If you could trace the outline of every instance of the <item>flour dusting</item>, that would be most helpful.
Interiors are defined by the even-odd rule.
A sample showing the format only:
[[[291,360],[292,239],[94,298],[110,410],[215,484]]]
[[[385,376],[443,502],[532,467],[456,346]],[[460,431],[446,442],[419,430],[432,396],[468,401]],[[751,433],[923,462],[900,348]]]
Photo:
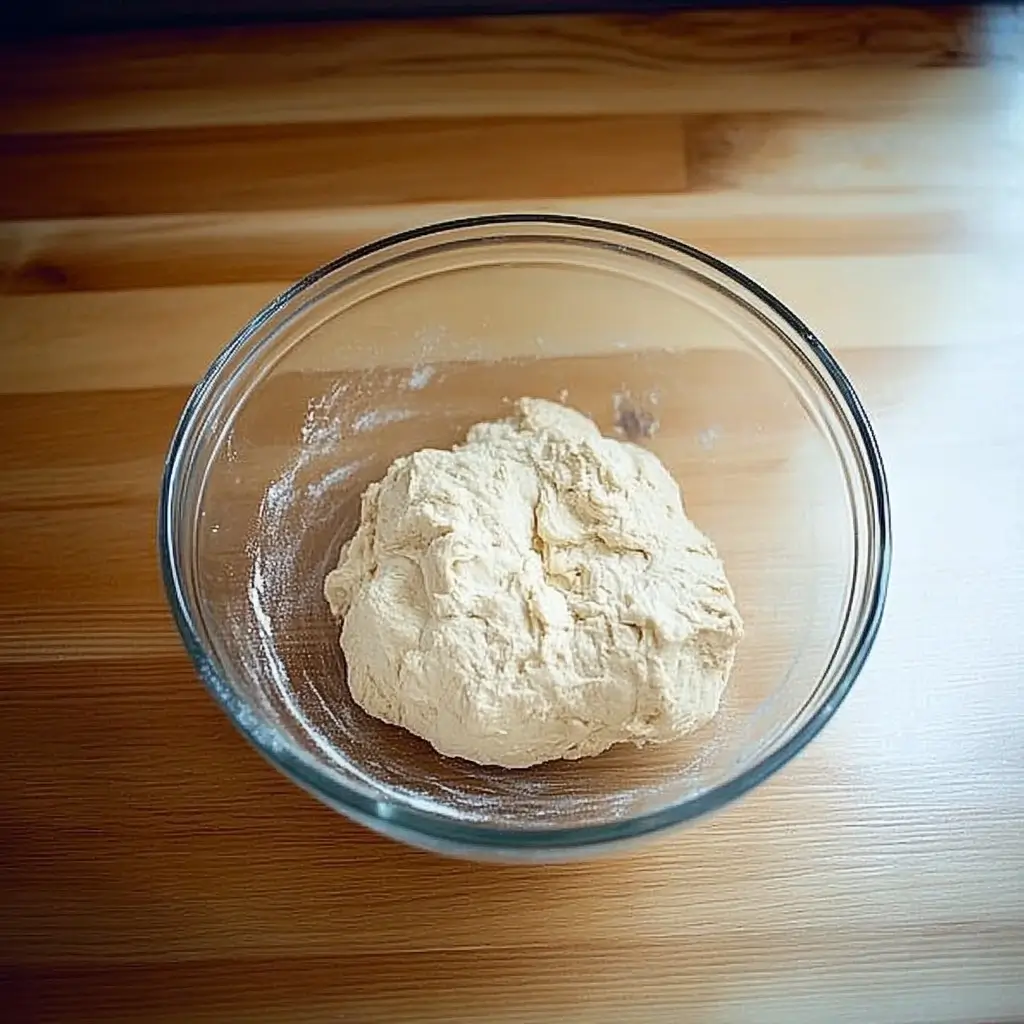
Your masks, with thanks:
[[[395,409],[388,410],[372,409],[358,416],[352,424],[352,428],[355,433],[364,433],[388,424],[402,421],[410,418],[415,414],[409,410]]]
[[[424,388],[435,375],[436,369],[430,365],[423,365],[415,368],[406,383],[406,387],[411,390],[420,390]]]
[[[331,471],[321,479],[309,483],[306,487],[306,496],[315,500],[322,499],[327,493],[344,482],[366,464],[366,460],[356,460]]]
[[[256,626],[254,639],[262,652],[267,669],[284,694],[289,688],[289,673],[281,659],[275,637],[274,620],[294,614],[298,570],[296,540],[305,532],[313,518],[322,514],[323,500],[334,487],[341,484],[358,469],[358,463],[338,466],[322,477],[305,485],[305,501],[299,500],[302,489],[298,483],[318,461],[327,458],[339,448],[343,437],[343,422],[339,409],[351,386],[348,382],[337,382],[325,393],[309,400],[304,420],[300,428],[298,451],[278,478],[269,484],[260,503],[257,528],[250,536],[248,546],[252,566],[248,590],[248,601]]]
[[[707,451],[713,449],[721,436],[722,431],[719,427],[712,425],[699,432],[697,436],[698,443],[703,450]]]

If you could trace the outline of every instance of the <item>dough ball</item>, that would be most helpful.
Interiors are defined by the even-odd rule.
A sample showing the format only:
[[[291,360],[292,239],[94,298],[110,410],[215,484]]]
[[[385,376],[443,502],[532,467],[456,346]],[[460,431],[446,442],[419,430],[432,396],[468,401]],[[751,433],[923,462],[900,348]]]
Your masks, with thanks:
[[[324,585],[332,613],[342,620],[341,637],[352,697],[370,714],[428,740],[441,754],[512,768],[595,755],[622,741],[640,746],[674,740],[709,722],[717,710],[743,626],[713,544],[686,517],[677,485],[656,456],[638,446],[602,437],[593,422],[571,409],[539,399],[522,399],[513,418],[473,426],[465,443],[451,451],[423,450],[399,459],[363,494],[360,525]]]

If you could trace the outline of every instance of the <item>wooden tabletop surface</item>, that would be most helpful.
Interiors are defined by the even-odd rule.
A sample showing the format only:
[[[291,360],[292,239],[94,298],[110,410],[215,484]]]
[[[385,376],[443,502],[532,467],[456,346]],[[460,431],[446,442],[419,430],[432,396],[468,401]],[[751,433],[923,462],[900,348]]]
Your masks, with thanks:
[[[0,1003],[9,1021],[429,1022],[984,1022],[1024,1020],[1024,328],[1024,23],[1012,9],[791,11],[240,29],[23,46],[0,54]],[[416,853],[345,822],[277,774],[246,746],[197,681],[166,610],[155,554],[155,502],[164,450],[189,388],[231,334],[283,285],[359,241],[452,214],[513,209],[579,211],[653,226],[731,259],[801,312],[843,361],[876,424],[893,491],[894,562],[886,619],[870,662],[836,719],[795,764],[725,813],[618,860],[547,868],[482,866]]]

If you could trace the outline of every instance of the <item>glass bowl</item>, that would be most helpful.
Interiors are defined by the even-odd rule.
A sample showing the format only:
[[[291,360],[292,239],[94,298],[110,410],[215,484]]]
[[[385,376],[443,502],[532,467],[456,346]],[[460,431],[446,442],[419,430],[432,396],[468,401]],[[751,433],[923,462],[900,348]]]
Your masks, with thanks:
[[[664,831],[729,803],[775,773],[819,732],[852,686],[877,632],[886,590],[890,541],[885,480],[876,442],[855,391],[829,352],[786,306],[741,273],[709,255],[646,230],[581,217],[515,215],[472,218],[406,232],[359,249],[312,273],[256,315],[215,361],[188,401],[168,453],[159,514],[160,552],[169,600],[186,646],[206,686],[239,729],[273,764],[326,803],[367,826],[420,847],[477,858],[544,861],[584,856]],[[592,417],[605,433],[639,436],[679,481],[689,516],[717,543],[747,628],[720,711],[711,724],[679,742],[640,750],[621,745],[596,758],[511,771],[442,757],[425,742],[363,714],[348,695],[337,629],[322,595],[322,582],[357,523],[360,493],[401,453],[456,444],[477,421],[503,417],[523,395],[562,401]]]

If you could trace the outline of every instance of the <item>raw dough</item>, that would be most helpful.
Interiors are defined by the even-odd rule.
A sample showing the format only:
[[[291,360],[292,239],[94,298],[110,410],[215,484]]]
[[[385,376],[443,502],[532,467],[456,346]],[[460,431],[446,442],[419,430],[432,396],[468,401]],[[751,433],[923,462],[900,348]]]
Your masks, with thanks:
[[[443,754],[515,769],[553,759],[592,756],[621,741],[642,745],[676,739],[708,722],[716,713],[743,626],[713,544],[685,517],[678,487],[656,456],[636,445],[602,437],[593,422],[569,408],[538,399],[521,399],[512,419],[473,426],[465,443],[451,451],[423,450],[399,459],[363,494],[360,527],[325,580],[324,592],[334,615],[343,619],[341,638],[352,696],[368,713],[424,738]]]

